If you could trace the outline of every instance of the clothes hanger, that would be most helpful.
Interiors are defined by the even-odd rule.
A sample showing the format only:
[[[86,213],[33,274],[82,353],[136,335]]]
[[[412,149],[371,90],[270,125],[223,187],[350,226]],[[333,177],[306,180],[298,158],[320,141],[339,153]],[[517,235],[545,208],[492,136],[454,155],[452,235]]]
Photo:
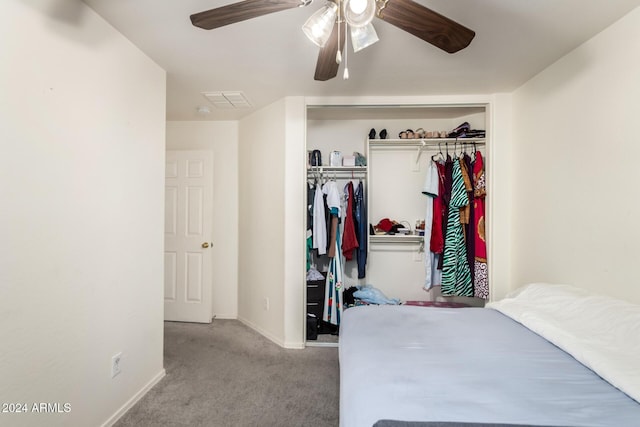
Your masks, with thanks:
[[[444,156],[441,149],[441,144],[442,143],[438,142],[438,149],[439,151],[435,154],[431,156],[431,160],[435,162],[440,161],[445,161],[445,157]],[[437,160],[436,157],[439,156],[439,157]]]
[[[426,143],[424,139],[422,139],[421,142],[422,143],[419,147],[418,145],[418,150],[416,156],[416,162],[415,160],[416,165],[418,165],[422,152],[423,148],[425,147]]]

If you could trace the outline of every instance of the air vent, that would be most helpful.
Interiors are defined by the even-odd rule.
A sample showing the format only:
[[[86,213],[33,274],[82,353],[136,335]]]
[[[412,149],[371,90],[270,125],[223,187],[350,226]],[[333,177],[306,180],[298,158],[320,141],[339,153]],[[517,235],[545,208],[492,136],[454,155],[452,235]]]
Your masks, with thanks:
[[[230,91],[228,92],[206,92],[202,93],[216,108],[225,109],[247,108],[251,108],[252,106],[242,91]]]

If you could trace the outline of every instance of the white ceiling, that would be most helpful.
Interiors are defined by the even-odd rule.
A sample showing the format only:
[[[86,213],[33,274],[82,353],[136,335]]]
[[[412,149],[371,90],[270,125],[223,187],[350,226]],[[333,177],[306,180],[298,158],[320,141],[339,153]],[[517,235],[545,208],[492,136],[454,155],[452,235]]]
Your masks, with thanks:
[[[83,0],[167,71],[167,120],[219,120],[236,119],[287,95],[336,96],[475,94],[511,91],[640,4],[637,0],[414,0],[474,30],[477,36],[465,50],[450,55],[377,18],[373,22],[381,41],[357,53],[348,52],[350,80],[342,80],[342,67],[335,79],[325,82],[313,81],[318,49],[302,33],[301,26],[309,16],[323,4],[325,0],[316,0],[308,7],[291,9],[208,31],[192,26],[188,15],[232,3],[228,0]],[[216,110],[200,93],[216,91],[243,91],[254,109]],[[204,105],[211,106],[211,115],[198,114],[197,107]]]

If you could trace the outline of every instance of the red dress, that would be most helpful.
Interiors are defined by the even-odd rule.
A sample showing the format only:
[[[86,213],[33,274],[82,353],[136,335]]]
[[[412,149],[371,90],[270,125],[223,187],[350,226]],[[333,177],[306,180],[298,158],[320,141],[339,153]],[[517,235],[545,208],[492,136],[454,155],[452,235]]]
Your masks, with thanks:
[[[436,162],[439,180],[437,197],[433,197],[433,216],[431,232],[430,251],[437,254],[441,254],[444,249],[443,222],[443,218],[445,215],[445,207],[443,199],[444,190],[445,168],[444,163]]]
[[[483,161],[481,153],[477,151],[473,169],[474,193],[474,234],[475,245],[474,276],[473,280],[474,286],[474,296],[478,298],[489,299],[489,289],[487,267],[487,259],[485,233],[485,208],[486,186]]]

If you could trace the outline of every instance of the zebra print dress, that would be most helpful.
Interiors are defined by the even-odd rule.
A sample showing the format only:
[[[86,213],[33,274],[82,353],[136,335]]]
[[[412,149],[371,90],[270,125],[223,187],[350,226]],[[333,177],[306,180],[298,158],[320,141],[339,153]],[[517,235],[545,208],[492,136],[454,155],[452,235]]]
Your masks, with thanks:
[[[463,228],[460,222],[460,208],[469,204],[469,199],[465,188],[460,165],[458,161],[453,161],[453,181],[449,206],[447,217],[447,223],[443,256],[442,283],[441,289],[442,295],[449,296],[474,296],[474,291],[466,251]]]

